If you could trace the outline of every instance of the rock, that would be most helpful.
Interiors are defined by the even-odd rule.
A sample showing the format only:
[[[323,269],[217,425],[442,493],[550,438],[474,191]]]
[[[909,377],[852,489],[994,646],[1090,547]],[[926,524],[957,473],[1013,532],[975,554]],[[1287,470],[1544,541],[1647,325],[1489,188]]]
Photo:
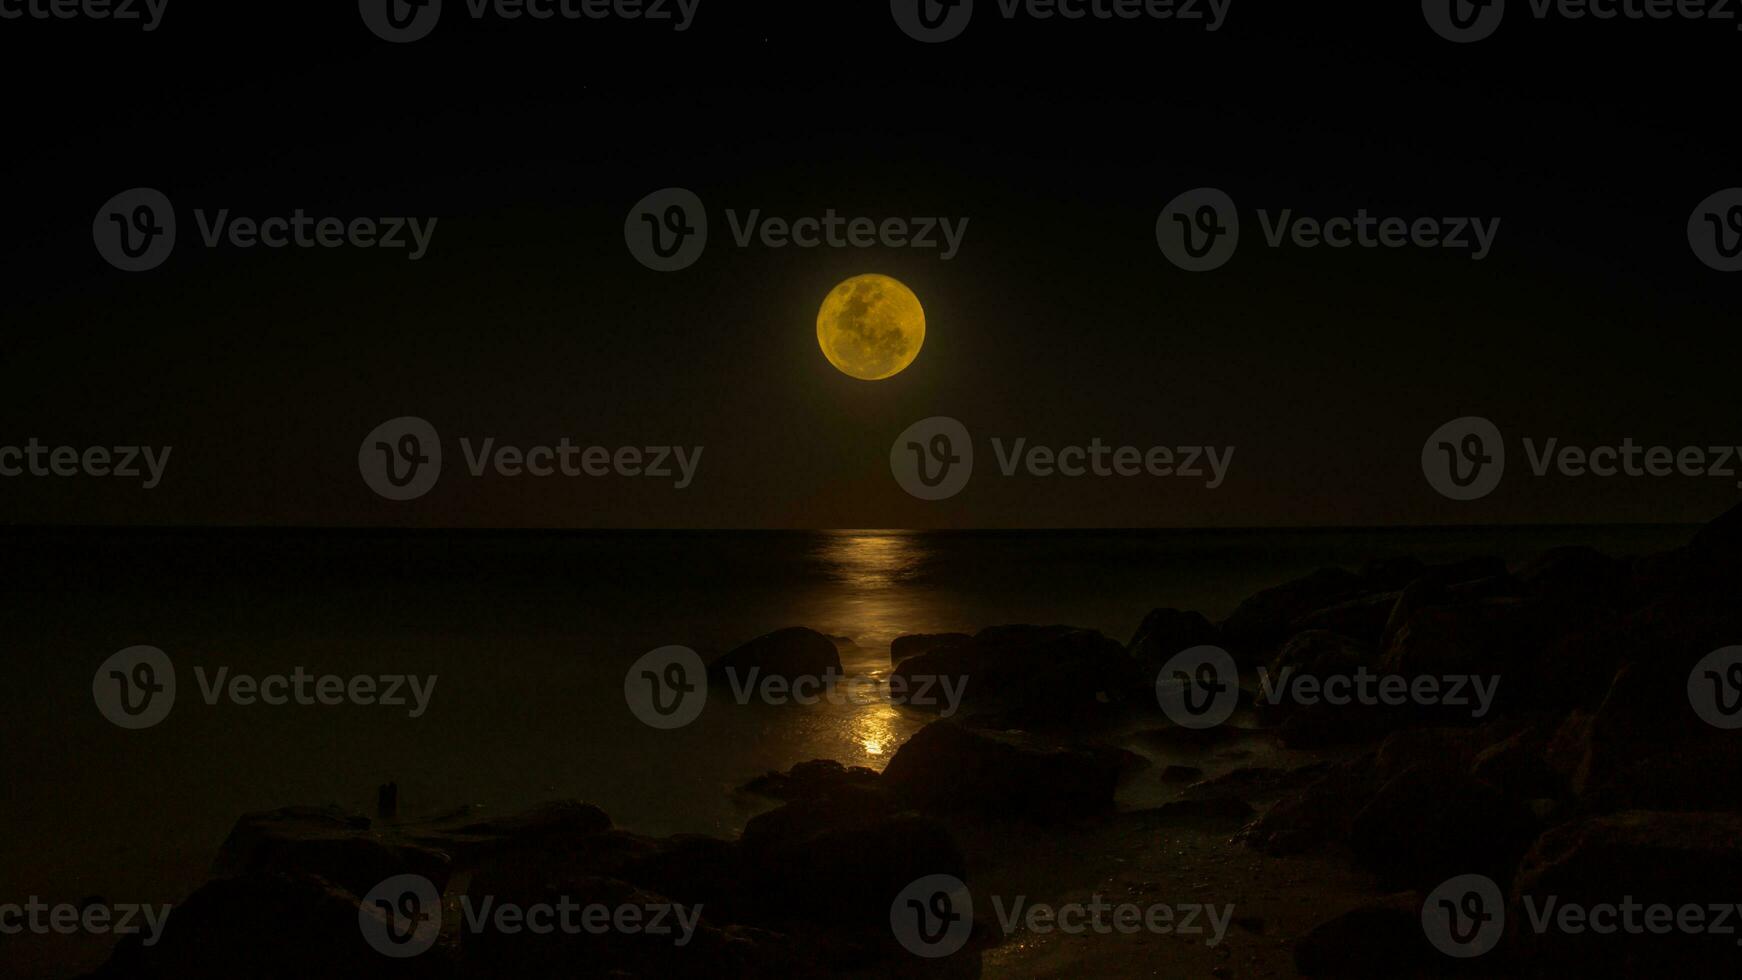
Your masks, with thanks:
[[[947,874],[967,880],[965,860],[951,835],[934,819],[873,804],[814,800],[791,803],[748,822],[741,841],[746,871],[740,887],[750,892],[767,919],[810,922],[865,928],[887,935],[891,901],[912,881],[932,874]]]
[[[1302,976],[1360,976],[1391,977],[1409,975],[1443,958],[1427,941],[1420,922],[1425,895],[1418,892],[1400,892],[1373,900],[1318,924],[1295,942],[1295,966]]]
[[[1242,823],[1250,819],[1255,813],[1254,808],[1248,803],[1230,795],[1206,799],[1187,799],[1170,802],[1158,807],[1137,811],[1131,816],[1152,823]]]
[[[1473,776],[1498,788],[1514,799],[1562,799],[1571,792],[1566,783],[1548,764],[1547,757],[1549,742],[1559,724],[1558,720],[1542,720],[1529,723],[1481,749],[1471,760],[1470,771]]]
[[[1511,868],[1536,834],[1536,818],[1522,802],[1509,799],[1496,788],[1460,772],[1446,772],[1443,765],[1424,763],[1410,767],[1386,781],[1355,814],[1349,826],[1350,845],[1358,864],[1375,873],[1383,887],[1419,887],[1428,890],[1447,878],[1463,873],[1483,873],[1500,878]]]
[[[1221,645],[1222,639],[1216,627],[1200,613],[1169,608],[1157,608],[1148,613],[1127,646],[1127,652],[1139,662],[1149,682],[1153,684],[1155,672],[1169,659],[1184,650],[1203,645]]]
[[[1742,811],[1742,745],[1733,732],[1715,731],[1616,766],[1596,780],[1587,779],[1579,809],[1588,815],[1630,810],[1695,811]]]
[[[850,787],[875,788],[879,779],[879,772],[865,767],[846,767],[834,760],[813,760],[795,764],[787,773],[771,772],[751,780],[741,790],[772,799],[787,801],[814,798],[833,794]]]
[[[1401,596],[1402,591],[1388,591],[1356,598],[1311,612],[1294,621],[1289,629],[1297,634],[1303,631],[1329,631],[1352,639],[1369,648],[1376,648],[1381,641],[1392,612]]]
[[[1589,606],[1609,606],[1621,600],[1630,585],[1631,571],[1629,564],[1609,557],[1589,547],[1569,546],[1551,549],[1521,567],[1514,576],[1529,594],[1554,601]]]
[[[1418,559],[1412,556],[1397,556],[1368,562],[1360,569],[1359,576],[1368,589],[1381,592],[1395,592],[1404,588],[1425,574],[1427,567]]]
[[[1203,778],[1203,770],[1195,767],[1182,765],[1167,765],[1159,775],[1162,780],[1168,782],[1194,782]]]
[[[307,875],[247,872],[206,883],[171,911],[158,942],[145,946],[143,935],[130,935],[117,944],[109,963],[95,975],[102,980],[230,980],[242,977],[278,980],[393,978],[442,978],[454,976],[447,949],[439,945],[413,960],[391,960],[367,945],[359,928],[359,897],[325,880]]]
[[[1620,905],[1624,901],[1679,910],[1691,906],[1734,905],[1736,881],[1742,880],[1742,816],[1734,813],[1680,813],[1629,811],[1573,821],[1544,832],[1520,863],[1511,889],[1506,944],[1517,948],[1524,964],[1552,967],[1556,975],[1574,975],[1590,971],[1619,976],[1718,976],[1733,973],[1738,958],[1734,935],[1690,934],[1677,928],[1664,935],[1619,930],[1606,936],[1588,929],[1575,935],[1552,927],[1540,933],[1530,927],[1525,897],[1530,897],[1539,913],[1551,895],[1562,906]],[[1634,910],[1635,922],[1644,921],[1645,912]]]
[[[1115,760],[1085,750],[1032,748],[1010,739],[970,731],[952,723],[941,721],[928,724],[899,748],[884,771],[883,780],[895,794],[927,811],[970,811],[1005,817],[1050,821],[1111,811],[1120,768]]]
[[[218,876],[272,873],[317,876],[362,896],[384,879],[401,874],[419,874],[440,886],[447,880],[451,860],[448,852],[399,839],[384,832],[372,830],[369,818],[347,814],[338,808],[299,806],[241,816],[221,846],[212,871]]]
[[[914,634],[897,637],[891,644],[891,664],[897,664],[910,657],[948,646],[967,642],[972,638],[966,633],[942,633],[940,634]]]
[[[1698,531],[1689,545],[1689,553],[1698,560],[1718,568],[1733,568],[1742,564],[1742,505],[1737,505],[1728,510]]]
[[[1265,662],[1288,637],[1292,624],[1305,615],[1355,597],[1366,591],[1365,581],[1359,576],[1342,568],[1323,568],[1299,579],[1260,592],[1243,601],[1219,627],[1232,653],[1248,662]]]
[[[1291,670],[1293,675],[1306,675],[1319,678],[1335,675],[1351,675],[1361,668],[1371,669],[1376,655],[1373,647],[1344,634],[1324,629],[1297,632],[1279,652],[1270,665],[1271,678],[1279,680],[1284,671]]]
[[[1499,689],[1500,701],[1515,698],[1529,701],[1540,687],[1537,681],[1541,652],[1569,629],[1566,621],[1541,600],[1502,597],[1452,600],[1445,604],[1415,607],[1392,634],[1378,661],[1379,673],[1395,673],[1410,678],[1421,676],[1447,677],[1454,675],[1503,676],[1507,682]]]
[[[737,928],[721,929],[701,916],[708,910],[687,908],[665,913],[657,926],[653,925],[654,910],[672,904],[668,897],[619,880],[603,877],[567,877],[553,873],[531,878],[500,876],[487,868],[473,878],[466,893],[474,909],[560,907],[566,902],[577,909],[570,913],[578,928],[540,932],[522,925],[512,931],[491,927],[465,933],[461,946],[463,967],[468,975],[525,978],[532,980],[566,980],[573,977],[670,977],[675,978],[750,977],[797,968],[791,949],[770,934]],[[581,928],[587,908],[597,905],[611,910],[640,909],[636,930]],[[685,936],[680,911],[696,928]]]
[[[1213,799],[1233,796],[1245,799],[1257,799],[1277,796],[1300,789],[1322,777],[1333,768],[1329,763],[1310,763],[1294,768],[1249,767],[1233,770],[1214,778],[1197,782],[1188,788],[1187,795],[1193,799]]]
[[[738,647],[709,665],[709,679],[726,678],[731,671],[743,682],[747,682],[751,669],[759,670],[758,677],[774,676],[789,679],[800,677],[820,677],[844,674],[837,646],[827,636],[805,627],[791,627],[760,636]]]
[[[523,812],[499,816],[486,815],[471,809],[434,821],[406,826],[403,831],[409,840],[421,846],[437,848],[453,856],[456,866],[473,866],[490,857],[513,851],[540,852],[571,847],[591,837],[608,831],[612,825],[609,816],[597,806],[579,801],[565,800],[548,802]]]
[[[1280,801],[1263,814],[1246,835],[1248,844],[1264,853],[1277,856],[1298,854],[1347,837],[1351,820],[1357,808],[1375,792],[1374,755],[1369,753],[1339,764]]]
[[[995,716],[1007,727],[1039,727],[1083,721],[1103,714],[1135,688],[1136,668],[1118,644],[1097,632],[1069,627],[1016,625],[985,628],[966,643],[942,647],[903,660],[892,670],[891,683],[905,685],[915,707],[934,711],[946,708],[945,690],[960,690],[963,711],[982,716]],[[916,696],[927,692],[933,703],[922,703]]]

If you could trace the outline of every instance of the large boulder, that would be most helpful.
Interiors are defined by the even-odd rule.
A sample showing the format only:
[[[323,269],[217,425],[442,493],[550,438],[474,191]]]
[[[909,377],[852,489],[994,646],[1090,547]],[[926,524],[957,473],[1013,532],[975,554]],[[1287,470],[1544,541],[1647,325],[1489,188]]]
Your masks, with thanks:
[[[1379,897],[1321,922],[1294,943],[1295,966],[1302,976],[1359,977],[1386,977],[1409,976],[1441,960],[1441,955],[1428,943],[1420,923],[1425,895],[1411,890]]]
[[[1095,631],[1064,626],[1009,625],[983,629],[968,642],[945,646],[905,659],[892,670],[891,683],[902,685],[912,707],[935,711],[948,709],[948,691],[959,691],[962,709],[971,715],[994,716],[1006,727],[1027,727],[1074,722],[1098,715],[1136,689],[1136,667],[1117,643]]]
[[[362,896],[382,880],[401,874],[418,874],[441,886],[448,878],[451,860],[447,851],[403,840],[391,832],[373,828],[370,820],[332,807],[296,806],[241,816],[222,845],[212,871],[220,877],[270,873],[317,876]]]
[[[744,791],[771,799],[786,801],[827,797],[846,790],[862,788],[874,789],[879,785],[880,777],[877,771],[864,767],[847,767],[835,760],[820,759],[797,763],[786,772],[769,772],[753,779],[740,788]]]
[[[1112,809],[1114,792],[1126,760],[1120,756],[1083,749],[1037,748],[1010,738],[971,731],[952,723],[939,720],[918,731],[896,751],[882,775],[890,790],[922,809],[936,811],[965,811],[1003,817],[1047,821],[1104,813]]]
[[[1739,957],[1734,926],[1737,881],[1742,881],[1742,815],[1728,813],[1625,812],[1573,821],[1545,832],[1522,860],[1514,877],[1507,917],[1507,946],[1525,961],[1563,976],[1594,972],[1606,976],[1717,976],[1733,974]],[[1621,906],[1625,902],[1644,907],[1664,906],[1671,910],[1668,921],[1677,923],[1679,910],[1697,907],[1700,922],[1711,924],[1714,906],[1732,907],[1732,933],[1722,935],[1671,928],[1660,934],[1642,928],[1601,934],[1588,927],[1575,933],[1557,927],[1559,907]],[[1541,920],[1550,897],[1557,903],[1544,930],[1534,928],[1532,912]],[[1637,907],[1631,914],[1636,925],[1652,921]]]
[[[971,638],[967,633],[951,633],[934,634],[910,634],[897,637],[891,642],[891,664],[898,664],[909,657],[926,653],[939,648],[969,641]]]
[[[1153,682],[1156,671],[1170,658],[1184,650],[1203,645],[1219,645],[1223,642],[1220,633],[1212,623],[1200,613],[1169,608],[1157,608],[1146,615],[1127,647],[1128,653],[1138,661],[1149,680]]]
[[[1375,874],[1383,887],[1416,887],[1426,889],[1457,874],[1476,872],[1499,876],[1512,867],[1536,834],[1536,819],[1521,802],[1508,798],[1501,790],[1461,772],[1445,772],[1428,763],[1408,768],[1382,784],[1375,795],[1355,813],[1349,828],[1350,845],[1358,863]]]
[[[158,941],[148,946],[143,935],[128,936],[117,945],[108,964],[95,975],[100,980],[234,980],[242,977],[272,980],[411,978],[434,980],[454,976],[447,948],[440,945],[411,960],[389,959],[368,945],[359,926],[359,896],[318,877],[270,872],[241,874],[212,881],[196,890],[169,915]]]
[[[722,679],[732,674],[742,683],[747,683],[754,669],[758,678],[771,676],[789,679],[800,677],[820,677],[844,673],[837,645],[828,636],[804,627],[789,627],[760,636],[732,650],[709,665],[710,679]]]
[[[1295,622],[1308,614],[1373,591],[1361,576],[1342,568],[1322,568],[1302,578],[1264,590],[1244,600],[1219,627],[1232,653],[1248,662],[1265,662],[1288,637]]]

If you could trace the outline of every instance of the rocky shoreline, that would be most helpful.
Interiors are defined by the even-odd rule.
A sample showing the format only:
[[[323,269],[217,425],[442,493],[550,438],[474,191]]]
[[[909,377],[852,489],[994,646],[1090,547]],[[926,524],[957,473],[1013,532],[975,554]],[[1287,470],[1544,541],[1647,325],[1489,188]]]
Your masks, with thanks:
[[[1696,709],[1701,663],[1742,639],[1742,508],[1716,520],[1679,551],[1628,559],[1565,547],[1513,568],[1494,558],[1431,566],[1408,558],[1323,570],[1252,596],[1220,623],[1190,610],[1154,609],[1125,645],[1089,629],[1017,625],[896,640],[890,677],[959,682],[961,713],[929,723],[896,751],[882,773],[819,759],[753,780],[745,790],[779,803],[730,840],[689,834],[659,839],[617,828],[598,807],[570,800],[504,819],[468,811],[411,823],[301,806],[242,817],[221,850],[210,882],[177,908],[156,945],[125,939],[98,977],[977,976],[1006,934],[977,906],[970,940],[952,956],[915,957],[891,931],[891,901],[914,881],[943,874],[973,884],[988,852],[1063,839],[1169,842],[1166,828],[1199,827],[1229,864],[1311,861],[1345,867],[1366,897],[1339,892],[1312,921],[1285,932],[1245,915],[1241,936],[1262,936],[1263,956],[1216,961],[1214,975],[1535,975],[1734,971],[1742,948],[1716,930],[1572,930],[1540,905],[1718,907],[1742,900],[1742,735]],[[698,909],[693,939],[680,946],[646,934],[499,935],[460,927],[468,895],[529,906],[563,899]],[[429,881],[443,898],[440,935],[417,957],[383,957],[359,932],[359,910],[382,881],[408,875]],[[1153,765],[1143,746],[1205,751],[1234,738],[1277,744],[1293,764],[1248,766],[1209,778],[1194,764],[1173,764],[1147,775],[1184,788],[1167,805],[1135,812],[1116,806],[1118,787]],[[1190,650],[1221,649],[1237,668],[1237,724],[1200,725],[1165,711],[1156,692]],[[711,665],[797,675],[831,668],[831,638],[792,627],[749,642]],[[1489,932],[1467,961],[1434,941],[1428,921],[1449,882],[1491,881],[1503,907],[1446,906]],[[1368,684],[1366,697],[1326,699],[1332,678]]]

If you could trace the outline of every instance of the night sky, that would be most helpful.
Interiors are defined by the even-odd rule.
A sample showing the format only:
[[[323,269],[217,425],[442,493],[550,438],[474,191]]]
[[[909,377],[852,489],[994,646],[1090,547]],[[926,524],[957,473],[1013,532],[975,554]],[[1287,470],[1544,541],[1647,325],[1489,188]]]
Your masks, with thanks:
[[[86,21],[0,20],[6,219],[0,226],[7,287],[0,302],[0,445],[174,446],[162,486],[93,478],[0,477],[0,521],[17,524],[640,528],[1318,526],[1702,521],[1739,499],[1738,478],[1534,478],[1520,443],[1742,445],[1736,372],[1742,277],[1706,268],[1688,247],[1687,221],[1703,198],[1742,183],[1735,119],[1736,23],[1536,20],[1519,1],[1493,39],[1461,46],[1434,35],[1413,2],[1379,17],[1342,5],[1235,2],[1220,31],[1168,21],[1004,21],[989,0],[960,39],[928,46],[901,34],[881,0],[761,5],[705,0],[687,32],[642,23],[472,20],[455,0],[430,38],[394,46],[368,32],[352,3],[171,4],[158,30]],[[914,366],[887,381],[864,383],[833,370],[816,346],[815,311],[835,282],[866,271],[896,276],[925,304],[929,336]],[[667,480],[467,477],[459,437],[518,445],[705,446],[695,484],[679,491]],[[991,437],[1035,443],[1237,447],[1227,480],[1002,477]],[[238,215],[438,218],[427,256],[413,263],[403,250],[202,247],[194,209]],[[1349,218],[1362,208],[1377,216],[1502,219],[1490,257],[1454,250],[1266,247],[1257,211]],[[937,249],[736,247],[726,212],[819,218],[830,207],[843,216],[969,219],[959,256],[942,262]],[[409,414],[429,420],[444,438],[445,475],[425,498],[397,504],[375,496],[358,475],[358,444],[378,423]],[[928,503],[905,494],[890,475],[890,445],[908,425],[935,414],[958,418],[977,440],[974,480],[955,498]],[[1486,416],[1507,436],[1508,477],[1489,498],[1446,500],[1422,477],[1422,442],[1448,419]],[[692,189],[709,209],[709,251],[690,269],[663,275],[640,266],[624,244],[624,221],[638,200],[665,186]],[[1156,246],[1156,216],[1179,193],[1208,185],[1239,203],[1243,238],[1232,263],[1199,275],[1176,269]],[[92,244],[92,220],[111,195],[143,185],[175,202],[179,244],[163,267],[133,275],[108,266]]]

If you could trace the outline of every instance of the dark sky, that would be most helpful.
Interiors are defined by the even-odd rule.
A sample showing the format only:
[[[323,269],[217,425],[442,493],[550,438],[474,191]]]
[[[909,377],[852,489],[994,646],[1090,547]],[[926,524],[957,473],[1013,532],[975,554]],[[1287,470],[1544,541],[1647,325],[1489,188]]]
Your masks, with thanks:
[[[457,0],[425,41],[392,46],[369,33],[352,3],[171,3],[157,31],[84,21],[0,20],[6,217],[0,235],[8,287],[0,304],[0,445],[174,446],[162,486],[94,478],[0,477],[0,519],[10,523],[620,527],[986,527],[1348,525],[1706,520],[1742,496],[1734,478],[1533,478],[1521,440],[1687,446],[1742,444],[1736,376],[1742,276],[1711,271],[1691,253],[1685,226],[1701,199],[1742,182],[1733,97],[1742,36],[1732,23],[1536,21],[1520,1],[1493,39],[1457,46],[1431,33],[1413,2],[1379,15],[1349,5],[1236,2],[1217,33],[1173,22],[1003,21],[988,0],[961,39],[925,46],[900,33],[883,1],[771,4],[705,0],[688,32],[624,22],[472,21]],[[832,370],[814,341],[815,309],[837,280],[872,270],[897,276],[925,305],[930,333],[915,365],[886,382],[862,383]],[[426,258],[376,250],[201,248],[193,211],[439,218]],[[508,443],[706,447],[696,480],[469,478],[459,437]],[[1227,480],[1002,477],[991,437],[1035,443],[1237,447]],[[1265,248],[1258,209],[1310,216],[1500,217],[1495,251]],[[968,218],[962,250],[736,248],[726,210],[802,218],[832,208],[844,216]],[[709,250],[693,268],[664,276],[641,267],[624,247],[623,220],[644,194],[671,185],[698,193],[713,225]],[[1155,218],[1176,193],[1217,186],[1239,203],[1244,236],[1235,261],[1209,274],[1181,272],[1156,247]],[[958,497],[930,503],[907,496],[889,473],[890,444],[908,425],[934,414],[959,418],[976,439],[976,475]],[[1508,477],[1490,497],[1462,504],[1439,496],[1421,474],[1422,442],[1444,421],[1485,416],[1508,438]],[[448,464],[433,492],[404,504],[379,499],[358,475],[357,447],[376,424],[411,414],[440,431]],[[92,218],[115,193],[146,185],[174,201],[181,233],[170,261],[146,274],[113,270],[92,246]]]

